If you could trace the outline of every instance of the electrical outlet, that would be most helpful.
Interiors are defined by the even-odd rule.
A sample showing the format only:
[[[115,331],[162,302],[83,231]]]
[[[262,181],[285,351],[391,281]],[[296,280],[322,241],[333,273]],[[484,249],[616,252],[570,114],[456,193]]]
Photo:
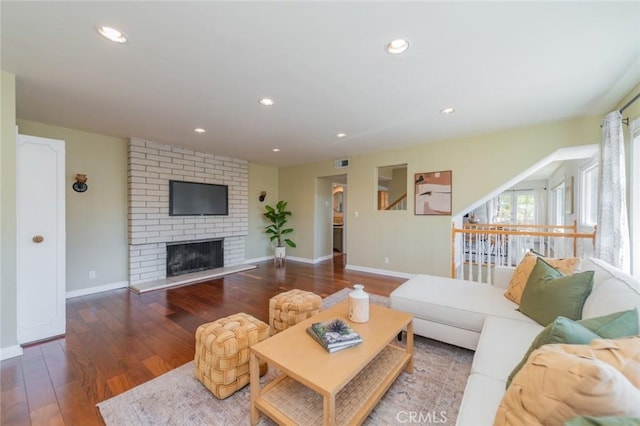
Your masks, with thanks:
[[[384,263],[387,264],[389,264],[389,258],[387,257],[384,258]]]
[[[92,270],[88,272],[89,279],[95,279],[96,277],[96,271],[94,270]]]

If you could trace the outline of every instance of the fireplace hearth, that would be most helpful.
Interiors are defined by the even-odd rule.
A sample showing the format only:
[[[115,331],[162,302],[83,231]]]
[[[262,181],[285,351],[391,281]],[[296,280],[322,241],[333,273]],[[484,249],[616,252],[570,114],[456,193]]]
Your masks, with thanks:
[[[169,277],[205,270],[223,267],[224,263],[223,239],[212,239],[208,240],[191,241],[175,243],[167,243],[167,253],[166,276]]]

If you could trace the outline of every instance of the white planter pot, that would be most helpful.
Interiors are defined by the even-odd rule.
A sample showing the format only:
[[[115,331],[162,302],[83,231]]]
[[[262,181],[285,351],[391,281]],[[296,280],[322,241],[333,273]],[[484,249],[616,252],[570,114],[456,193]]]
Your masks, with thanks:
[[[286,259],[286,247],[282,246],[276,246],[274,249],[274,258],[275,260],[279,260],[281,262]]]

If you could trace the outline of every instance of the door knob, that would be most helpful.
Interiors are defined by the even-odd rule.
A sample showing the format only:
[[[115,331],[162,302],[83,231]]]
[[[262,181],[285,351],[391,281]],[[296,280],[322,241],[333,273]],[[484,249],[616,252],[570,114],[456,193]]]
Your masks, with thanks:
[[[33,237],[32,240],[34,243],[40,243],[44,241],[44,237],[40,235],[37,235]]]

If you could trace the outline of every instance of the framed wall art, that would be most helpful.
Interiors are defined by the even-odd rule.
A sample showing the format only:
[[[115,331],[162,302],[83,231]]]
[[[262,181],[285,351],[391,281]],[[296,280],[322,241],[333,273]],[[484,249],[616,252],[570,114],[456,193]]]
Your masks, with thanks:
[[[415,173],[415,215],[451,215],[452,207],[452,171],[437,171],[439,172]]]

